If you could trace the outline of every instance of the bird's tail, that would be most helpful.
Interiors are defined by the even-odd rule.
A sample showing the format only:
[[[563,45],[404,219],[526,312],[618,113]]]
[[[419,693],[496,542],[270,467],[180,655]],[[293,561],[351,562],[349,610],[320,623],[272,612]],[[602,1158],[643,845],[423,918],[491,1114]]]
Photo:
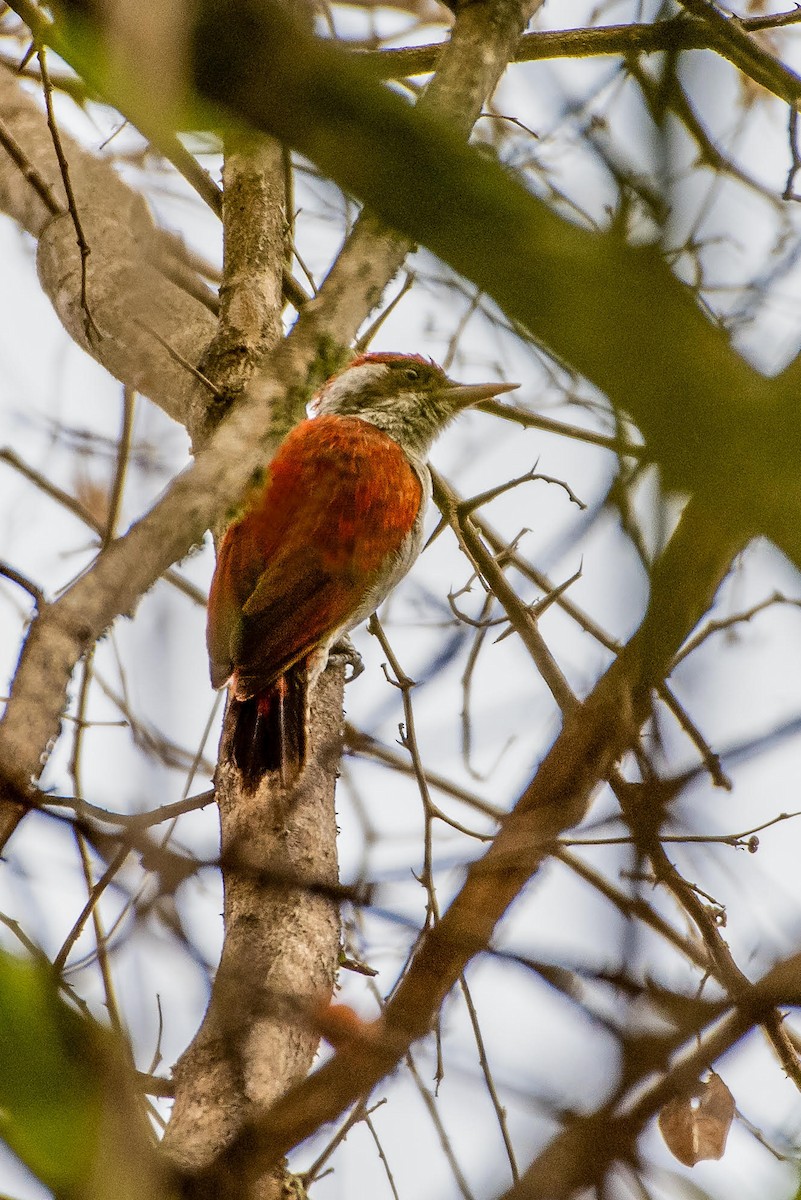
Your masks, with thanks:
[[[251,791],[255,791],[264,775],[271,772],[279,772],[282,786],[291,788],[305,766],[307,746],[307,671],[304,663],[291,668],[264,692],[244,700],[231,697],[226,719],[230,734],[230,759],[241,773],[245,786]]]

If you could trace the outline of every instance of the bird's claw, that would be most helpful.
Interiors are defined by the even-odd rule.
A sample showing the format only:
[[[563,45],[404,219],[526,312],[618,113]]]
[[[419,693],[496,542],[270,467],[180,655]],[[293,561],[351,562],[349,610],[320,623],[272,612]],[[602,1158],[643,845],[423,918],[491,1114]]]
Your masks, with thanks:
[[[364,672],[364,666],[362,658],[349,636],[345,634],[337,640],[331,648],[330,655],[343,659],[346,667],[350,666],[350,674],[346,675],[345,683],[350,683]]]

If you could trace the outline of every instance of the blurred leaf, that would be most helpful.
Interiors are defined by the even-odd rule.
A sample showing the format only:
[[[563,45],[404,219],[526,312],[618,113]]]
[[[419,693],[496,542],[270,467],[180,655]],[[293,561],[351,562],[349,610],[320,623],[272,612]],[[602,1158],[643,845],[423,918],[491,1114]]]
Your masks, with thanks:
[[[77,1015],[59,996],[49,969],[0,952],[0,1134],[10,1148],[56,1196],[92,1200],[140,1196],[157,1197],[166,1193],[157,1180],[156,1155],[121,1050],[109,1032]]]
[[[659,1129],[671,1153],[684,1165],[692,1166],[703,1160],[719,1160],[724,1154],[728,1135],[735,1112],[735,1103],[731,1092],[719,1076],[713,1072],[706,1081],[699,1081],[692,1092],[676,1098],[664,1106],[658,1117]]]

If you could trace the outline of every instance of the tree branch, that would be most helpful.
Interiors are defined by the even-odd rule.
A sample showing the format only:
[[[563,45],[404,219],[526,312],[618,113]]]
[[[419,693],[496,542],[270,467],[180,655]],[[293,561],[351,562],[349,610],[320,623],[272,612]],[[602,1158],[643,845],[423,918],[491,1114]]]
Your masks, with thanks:
[[[797,9],[773,15],[745,18],[729,18],[720,13],[720,19],[732,27],[725,39],[709,27],[700,9],[695,9],[696,19],[687,19],[680,16],[654,22],[560,30],[541,30],[524,34],[519,40],[512,59],[516,63],[603,56],[618,56],[630,58],[643,54],[689,50],[716,50],[748,73],[748,63],[739,44],[732,49],[729,43],[736,29],[744,34],[791,26],[801,20]],[[441,45],[432,45],[356,53],[375,79],[400,79],[426,73],[435,69],[441,53]],[[763,65],[764,86],[777,94],[776,75],[766,73]],[[798,83],[789,82],[798,96]],[[776,61],[767,56],[771,68]],[[781,64],[776,64],[781,75]]]
[[[699,1076],[778,1005],[798,1005],[801,994],[801,958],[796,955],[773,967],[760,981],[743,989],[731,1011],[713,1025],[702,1038],[702,1028],[684,1029],[675,1041],[686,1050],[673,1065],[636,1093],[637,1077],[627,1091],[629,1096],[636,1096],[629,1104],[619,1104],[613,1112],[594,1113],[574,1120],[568,1128],[554,1138],[532,1163],[517,1185],[507,1191],[499,1200],[564,1200],[602,1178],[615,1158],[629,1158],[637,1135],[666,1102],[697,1082]]]
[[[125,184],[109,163],[94,157],[62,131],[61,138],[69,165],[75,200],[91,253],[87,260],[87,291],[91,309],[102,336],[88,339],[81,302],[81,257],[66,204],[61,176],[44,114],[12,72],[0,66],[0,112],[4,126],[37,174],[35,182],[0,146],[0,208],[38,241],[38,266],[41,283],[70,336],[118,379],[150,398],[176,420],[185,421],[194,401],[197,385],[189,373],[174,360],[138,322],[157,328],[162,337],[190,362],[196,362],[214,332],[214,318],[206,306],[168,278],[160,268],[162,238],[141,196]],[[58,216],[43,202],[37,181],[42,181],[62,206]]]

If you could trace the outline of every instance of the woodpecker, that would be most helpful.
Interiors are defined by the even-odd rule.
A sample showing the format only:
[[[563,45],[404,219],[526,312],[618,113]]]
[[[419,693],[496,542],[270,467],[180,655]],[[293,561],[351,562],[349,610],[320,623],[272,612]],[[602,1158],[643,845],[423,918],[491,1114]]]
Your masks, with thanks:
[[[422,548],[424,518],[432,488],[427,459],[432,443],[445,426],[464,408],[518,387],[508,383],[460,384],[450,380],[440,367],[418,355],[374,353],[359,356],[318,391],[308,406],[308,419],[301,421],[283,440],[262,481],[247,494],[240,513],[222,537],[209,596],[207,638],[213,687],[228,685],[232,720],[231,757],[251,791],[267,771],[279,771],[283,786],[294,784],[305,763],[308,698],[335,642],[372,614],[407,572]]]

